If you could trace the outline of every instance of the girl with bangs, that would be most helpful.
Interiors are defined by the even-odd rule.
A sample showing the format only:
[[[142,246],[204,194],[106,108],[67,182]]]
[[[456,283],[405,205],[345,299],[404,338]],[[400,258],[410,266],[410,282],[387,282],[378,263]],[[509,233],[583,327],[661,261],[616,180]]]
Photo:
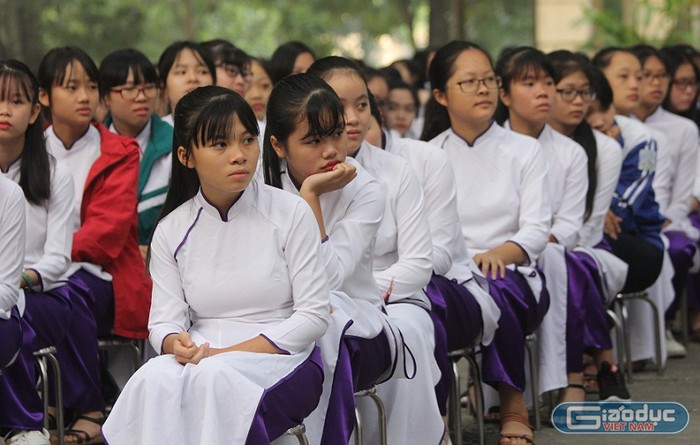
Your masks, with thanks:
[[[586,173],[588,180],[582,224],[576,235],[576,243],[567,248],[566,257],[567,291],[569,300],[574,302],[566,307],[566,368],[561,370],[559,381],[577,382],[563,393],[564,399],[579,399],[586,394],[577,385],[583,377],[580,373],[583,351],[591,355],[594,361],[594,375],[597,381],[600,400],[629,399],[622,372],[615,365],[606,312],[606,308],[624,285],[628,265],[600,245],[603,238],[604,220],[620,175],[622,156],[618,144],[611,138],[591,128],[585,120],[588,108],[596,96],[589,77],[590,63],[585,57],[566,51],[556,51],[546,56],[553,69],[556,86],[552,110],[547,123],[557,132],[576,141],[584,149],[587,159]],[[568,380],[563,380],[565,372],[574,368],[577,372],[569,374]],[[582,313],[578,316],[569,312],[574,308]]]
[[[151,244],[150,270],[153,281],[153,298],[149,322],[150,342],[162,355],[149,361],[132,376],[113,409],[102,431],[110,444],[267,444],[304,419],[316,407],[321,393],[323,375],[318,348],[313,343],[326,332],[329,315],[328,284],[317,244],[311,241],[320,237],[312,214],[303,200],[253,180],[258,156],[258,129],[253,111],[241,97],[224,87],[202,87],[184,96],[175,109],[172,184]]]
[[[493,118],[497,105],[500,82],[487,54],[475,44],[455,40],[436,52],[428,73],[434,94],[426,109],[426,124],[421,138],[443,149],[452,163],[457,185],[457,205],[462,235],[475,262],[488,282],[489,291],[502,313],[493,342],[483,348],[483,380],[499,392],[501,429],[499,443],[504,444],[534,443],[532,430],[528,421],[524,395],[525,378],[524,365],[525,337],[538,327],[549,306],[549,297],[535,266],[536,258],[546,246],[550,228],[551,213],[546,188],[546,162],[541,145],[533,138],[520,135],[495,124]]]
[[[264,148],[264,174],[267,183],[302,197],[313,210],[320,231],[321,255],[331,288],[332,319],[327,335],[322,338],[320,346],[324,356],[324,394],[318,409],[305,421],[311,442],[332,444],[349,443],[354,425],[355,400],[353,392],[370,388],[375,384],[389,378],[397,364],[402,363],[403,347],[396,329],[386,315],[379,288],[372,273],[372,262],[376,239],[384,212],[385,200],[381,185],[351,157],[347,157],[350,126],[346,129],[343,105],[337,95],[324,81],[313,75],[299,74],[283,79],[275,86],[269,100]]]
[[[149,243],[165,198],[170,178],[171,164],[170,152],[173,133],[172,126],[163,121],[155,112],[156,101],[160,91],[160,80],[154,67],[144,54],[134,49],[122,49],[109,54],[102,60],[99,70],[101,99],[109,111],[103,123],[114,133],[135,139],[139,146],[140,163],[137,192],[138,230],[139,247],[144,261]]]
[[[39,91],[36,79],[27,66],[16,60],[0,61],[0,185],[2,197],[3,236],[6,241],[2,248],[2,276],[0,288],[0,326],[3,342],[0,364],[2,375],[0,379],[0,437],[5,438],[3,443],[16,444],[49,445],[49,434],[44,430],[43,404],[35,388],[36,376],[33,352],[51,345],[61,346],[69,330],[73,323],[71,297],[65,282],[65,274],[69,268],[72,231],[68,223],[73,207],[73,187],[69,173],[58,165],[46,152],[38,99]],[[19,185],[15,194],[12,181]],[[13,205],[17,196],[19,200],[18,205]],[[15,211],[22,212],[19,220]],[[69,372],[75,368],[66,366]]]
[[[440,378],[440,371],[434,358],[436,347],[436,337],[430,313],[432,305],[423,289],[429,282],[432,270],[432,246],[421,185],[407,161],[365,142],[371,118],[370,95],[361,67],[349,60],[341,57],[326,57],[316,61],[307,72],[319,76],[335,90],[343,105],[348,135],[347,153],[381,184],[386,201],[381,224],[377,233],[372,266],[373,274],[386,304],[386,310],[390,318],[401,329],[401,334],[415,361],[415,368],[409,371],[410,380],[400,374],[376,387],[387,410],[387,436],[390,443],[439,443],[445,429],[441,418],[434,387]],[[368,425],[364,432],[366,442],[377,442],[378,436],[375,425]],[[421,409],[409,409],[410,404],[417,404]],[[440,350],[445,350],[447,345],[440,345]]]
[[[157,66],[161,84],[163,88],[163,99],[167,104],[168,113],[161,119],[173,126],[173,113],[178,102],[184,95],[201,86],[216,85],[217,79],[217,71],[210,51],[198,43],[190,41],[178,41],[173,43],[164,50],[159,59]]]
[[[100,426],[104,419],[98,363],[97,338],[114,334],[136,339],[145,337],[150,291],[150,285],[139,250],[137,236],[136,189],[138,170],[138,146],[131,140],[111,133],[101,124],[92,123],[98,99],[98,69],[86,53],[74,46],[52,49],[41,61],[38,72],[39,102],[50,113],[51,125],[45,131],[48,152],[71,172],[76,202],[67,223],[73,231],[72,263],[67,273],[72,295],[74,323],[82,324],[86,334],[74,337],[72,346],[87,372],[64,373],[64,403],[78,414],[66,436],[66,442],[101,443]],[[59,359],[64,367],[63,352],[59,349]]]

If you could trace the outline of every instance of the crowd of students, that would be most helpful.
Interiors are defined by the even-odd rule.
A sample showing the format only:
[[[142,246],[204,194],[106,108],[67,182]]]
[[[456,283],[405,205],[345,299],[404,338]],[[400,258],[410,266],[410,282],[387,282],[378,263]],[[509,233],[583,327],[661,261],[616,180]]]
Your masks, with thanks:
[[[539,393],[558,390],[558,402],[582,401],[595,390],[601,400],[630,400],[612,345],[606,310],[618,293],[644,291],[664,311],[665,357],[682,357],[688,352],[670,333],[681,293],[687,292],[692,339],[700,339],[700,228],[699,107],[700,54],[690,46],[606,48],[591,58],[564,50],[545,54],[534,47],[509,47],[494,62],[483,47],[460,40],[379,69],[339,56],[319,57],[301,41],[282,44],[268,60],[253,58],[226,40],[174,42],[155,65],[137,49],[119,49],[97,64],[79,47],[60,47],[48,52],[35,72],[17,59],[0,61],[0,336],[0,444],[47,445],[51,440],[35,385],[34,350],[55,345],[62,372],[63,409],[69,412],[65,443],[264,444],[279,438],[288,428],[304,422],[311,444],[343,444],[353,439],[355,410],[371,410],[354,392],[375,387],[387,409],[388,443],[431,444],[449,443],[446,419],[451,370],[448,351],[469,347],[479,348],[483,379],[487,419],[500,422],[499,444],[535,443],[526,400],[525,337],[537,334]],[[98,337],[148,338],[156,355],[132,375],[106,418]],[[638,368],[653,358],[653,314],[643,306],[631,305],[632,360]],[[379,427],[369,420],[363,430],[365,443],[378,443]]]

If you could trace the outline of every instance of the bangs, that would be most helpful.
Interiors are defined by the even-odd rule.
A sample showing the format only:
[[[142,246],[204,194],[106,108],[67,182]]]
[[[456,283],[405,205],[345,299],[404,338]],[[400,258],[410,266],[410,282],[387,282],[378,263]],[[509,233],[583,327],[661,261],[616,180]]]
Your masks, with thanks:
[[[513,73],[512,80],[515,81],[524,81],[530,79],[535,80],[543,78],[550,77],[554,78],[553,72],[548,72],[543,66],[538,64],[534,62],[529,62],[527,65],[521,66],[516,69]]]
[[[97,68],[91,60],[88,60],[89,64],[79,58],[75,58],[65,62],[62,67],[59,65],[53,84],[63,86],[71,79],[74,66],[76,63],[81,65],[89,80],[98,84],[99,77],[99,73]]]
[[[0,101],[8,101],[18,96],[19,96],[32,103],[36,103],[37,99],[34,86],[33,86],[31,81],[23,74],[15,70],[10,69],[0,73]]]
[[[308,133],[302,137],[302,140],[311,137],[323,138],[331,136],[345,129],[344,109],[338,99],[325,90],[315,90],[308,98],[305,108],[305,117],[308,124]]]
[[[238,116],[240,121],[248,132],[255,136],[259,136],[259,130],[256,117],[252,110],[248,107],[242,107],[230,96],[220,96],[212,99],[202,111],[198,114],[193,126],[192,138],[187,145],[194,147],[203,147],[217,141],[229,139],[234,132],[234,115]]]

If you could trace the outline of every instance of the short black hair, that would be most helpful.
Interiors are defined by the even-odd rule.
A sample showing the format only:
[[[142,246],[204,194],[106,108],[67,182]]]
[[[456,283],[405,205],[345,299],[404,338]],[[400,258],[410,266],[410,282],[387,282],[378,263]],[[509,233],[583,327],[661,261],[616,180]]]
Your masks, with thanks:
[[[125,84],[130,70],[133,72],[135,86],[142,83],[152,83],[160,87],[161,82],[155,67],[145,55],[136,49],[129,48],[117,50],[107,55],[102,61],[99,68],[100,87],[100,96],[105,97],[110,91],[114,87]]]

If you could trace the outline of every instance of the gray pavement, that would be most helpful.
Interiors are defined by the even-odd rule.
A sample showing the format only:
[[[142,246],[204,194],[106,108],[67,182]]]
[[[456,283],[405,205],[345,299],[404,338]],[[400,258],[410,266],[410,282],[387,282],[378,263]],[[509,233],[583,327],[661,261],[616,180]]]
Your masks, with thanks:
[[[678,434],[670,435],[649,434],[645,435],[626,435],[612,434],[578,435],[564,434],[547,425],[543,424],[540,430],[535,432],[535,440],[538,445],[639,445],[649,444],[662,445],[668,444],[677,445],[700,445],[700,343],[691,343],[688,347],[688,354],[687,358],[669,360],[663,375],[659,377],[654,370],[634,373],[634,383],[627,385],[634,401],[675,401],[686,407],[690,415],[690,421],[685,430]],[[475,421],[462,410],[465,431],[464,438],[465,445],[477,444],[476,428]],[[486,445],[498,444],[498,426],[486,424]],[[546,418],[545,409],[542,418]],[[596,400],[590,396],[588,400]]]

